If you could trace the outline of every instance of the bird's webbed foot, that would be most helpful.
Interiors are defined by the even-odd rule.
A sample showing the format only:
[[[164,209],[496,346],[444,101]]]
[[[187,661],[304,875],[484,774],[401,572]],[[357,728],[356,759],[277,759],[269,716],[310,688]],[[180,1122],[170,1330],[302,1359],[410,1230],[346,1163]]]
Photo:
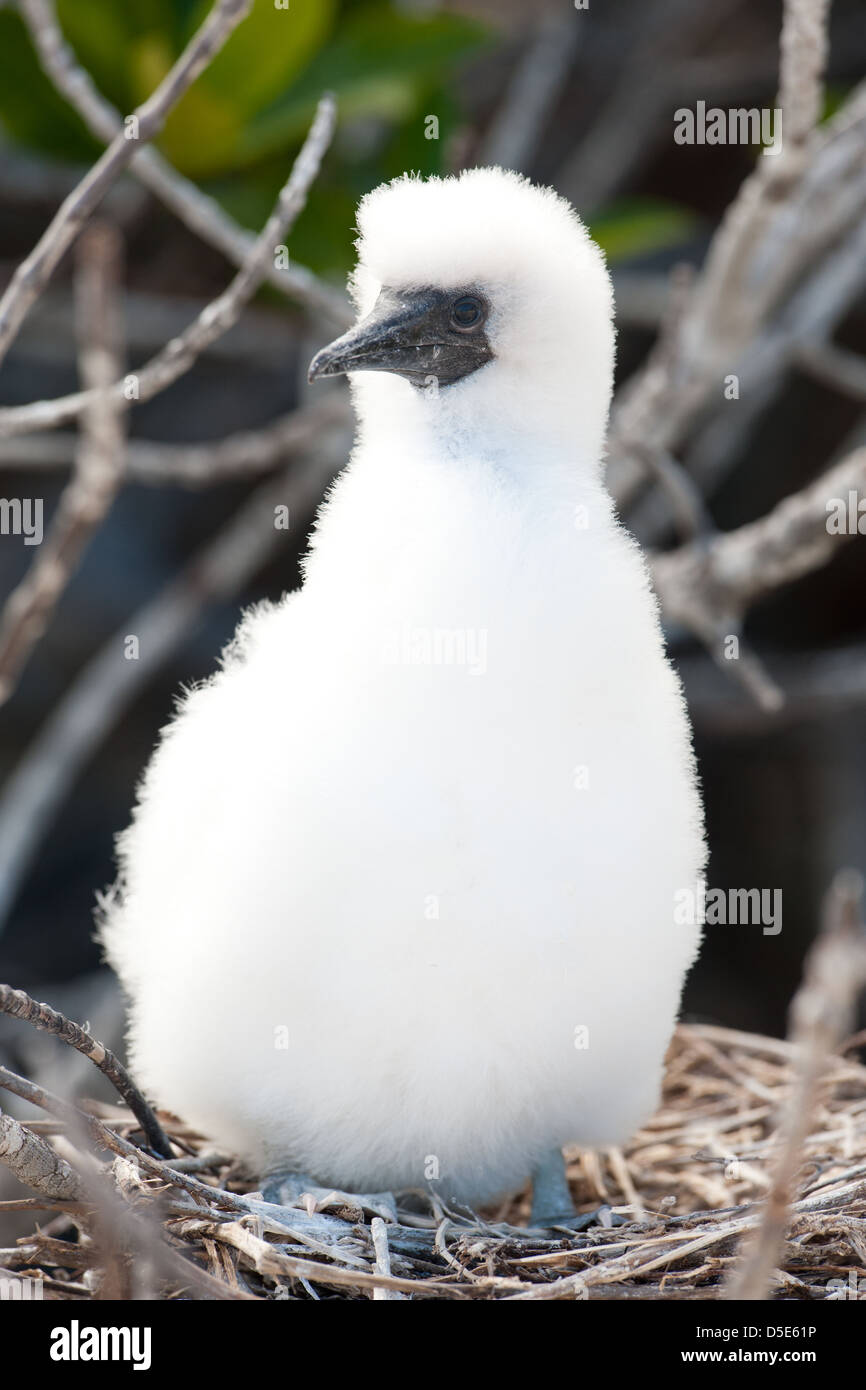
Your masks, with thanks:
[[[379,1216],[387,1222],[396,1224],[398,1220],[395,1199],[391,1192],[367,1193],[352,1193],[320,1185],[307,1174],[290,1171],[279,1171],[267,1175],[263,1181],[263,1196],[265,1201],[279,1206],[304,1210],[310,1215],[320,1212],[327,1212],[351,1221],[360,1221],[366,1216]]]
[[[625,1218],[613,1212],[609,1205],[602,1204],[590,1211],[579,1214],[573,1211],[567,1214],[550,1216],[546,1215],[531,1219],[530,1226],[548,1230],[563,1230],[572,1234],[584,1231],[594,1226],[606,1228],[628,1224]]]

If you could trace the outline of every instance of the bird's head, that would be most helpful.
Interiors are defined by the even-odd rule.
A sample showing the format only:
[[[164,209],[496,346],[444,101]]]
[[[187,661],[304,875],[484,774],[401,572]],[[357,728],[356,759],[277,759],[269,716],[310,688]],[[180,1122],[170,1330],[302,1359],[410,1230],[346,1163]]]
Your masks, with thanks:
[[[369,373],[388,373],[390,385],[364,386],[365,392],[399,410],[401,392],[430,403],[423,408],[451,426],[473,420],[476,429],[531,431],[579,439],[589,449],[601,450],[612,381],[614,348],[612,292],[603,256],[568,203],[553,192],[505,169],[473,169],[449,179],[403,177],[370,193],[359,206],[358,264],[350,282],[359,317],[354,327],[313,357],[309,380],[344,374]]]

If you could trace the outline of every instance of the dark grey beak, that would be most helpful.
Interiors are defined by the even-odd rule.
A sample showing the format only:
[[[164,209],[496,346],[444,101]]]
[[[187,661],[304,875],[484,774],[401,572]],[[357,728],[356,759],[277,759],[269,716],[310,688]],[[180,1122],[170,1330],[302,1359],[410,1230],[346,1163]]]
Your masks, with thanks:
[[[452,384],[484,365],[493,355],[484,332],[487,308],[486,301],[474,291],[461,294],[437,289],[423,289],[402,294],[383,288],[371,313],[352,329],[315,355],[308,371],[308,381],[359,371],[383,371],[397,374],[421,387],[428,385],[432,377],[441,386]],[[455,305],[465,305],[469,298],[481,306],[478,322],[468,327],[459,326],[454,317]]]

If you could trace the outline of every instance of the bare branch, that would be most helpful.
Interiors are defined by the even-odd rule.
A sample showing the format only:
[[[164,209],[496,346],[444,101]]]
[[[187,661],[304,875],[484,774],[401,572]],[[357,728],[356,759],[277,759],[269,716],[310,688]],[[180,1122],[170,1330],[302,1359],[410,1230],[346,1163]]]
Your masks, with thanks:
[[[109,1080],[130,1108],[141,1126],[147,1142],[156,1153],[169,1158],[173,1156],[172,1148],[155,1115],[127,1071],[114,1054],[86,1030],[46,1004],[37,1002],[24,992],[0,982],[0,1011],[52,1034],[89,1058]]]
[[[734,341],[753,331],[763,308],[760,295],[748,293],[755,249],[765,237],[778,209],[781,184],[789,186],[801,176],[805,164],[807,138],[812,134],[819,111],[826,46],[828,0],[786,0],[780,52],[780,80],[779,101],[783,122],[781,155],[761,158],[726,213],[711,247],[696,297],[696,330],[712,325],[723,342]]]
[[[561,14],[542,15],[534,34],[511,79],[503,101],[487,133],[478,162],[526,172],[541,139],[547,121],[566,82],[580,34],[580,16],[565,9]]]
[[[654,583],[665,614],[699,636],[724,671],[736,676],[745,673],[760,702],[771,708],[779,704],[778,693],[749,655],[747,664],[726,658],[724,638],[739,634],[745,610],[761,596],[821,566],[831,558],[838,544],[858,533],[847,529],[838,534],[828,526],[828,506],[835,498],[847,503],[850,492],[861,494],[866,488],[866,448],[860,448],[802,491],[784,499],[766,516],[739,529],[653,557],[652,568]]]
[[[786,0],[780,44],[781,54],[779,94],[779,105],[783,112],[785,157],[787,161],[801,162],[805,155],[805,148],[820,118],[823,95],[823,76],[827,55],[827,30],[830,0]]]
[[[52,211],[75,189],[87,172],[88,166],[54,159],[5,145],[0,163],[0,198],[5,206],[48,204]],[[127,180],[119,179],[107,192],[100,206],[103,215],[123,227],[139,216],[147,199],[147,190]],[[4,267],[7,281],[11,269]]]
[[[801,491],[783,499],[769,514],[757,521],[713,538],[707,545],[695,544],[655,557],[652,570],[664,606],[669,615],[689,625],[686,615],[690,610],[684,587],[697,582],[714,610],[741,613],[763,595],[821,566],[831,558],[837,547],[858,532],[847,530],[838,535],[828,528],[828,505],[834,498],[847,500],[850,491],[862,496],[866,490],[866,447],[858,449]]]
[[[604,94],[598,113],[575,152],[569,156],[558,172],[554,183],[587,216],[613,197],[641,164],[656,133],[658,114],[669,106],[677,72],[685,52],[705,41],[707,28],[717,26],[736,5],[738,0],[728,0],[710,7],[697,5],[689,0],[660,0],[631,10],[637,21],[625,39],[629,46],[615,81]],[[621,30],[617,36],[620,49],[624,40]]]
[[[728,1296],[733,1299],[754,1300],[766,1298],[780,1256],[790,1216],[790,1207],[822,1078],[835,1051],[852,1030],[858,993],[866,982],[866,940],[861,915],[863,884],[860,874],[848,871],[839,874],[827,896],[823,930],[807,958],[804,979],[791,1005],[791,1031],[795,1052],[796,1077],[781,1125],[782,1144],[759,1226],[730,1285]]]
[[[866,285],[866,219],[862,219],[809,274],[804,276],[782,312],[760,333],[731,367],[741,382],[748,382],[748,390],[735,402],[722,400],[720,370],[715,377],[716,410],[696,433],[686,452],[684,466],[703,495],[711,497],[732,466],[740,459],[758,419],[797,362],[798,351],[826,341],[841,318]],[[657,542],[667,524],[668,502],[648,494],[630,513],[630,524],[644,542]],[[676,412],[688,397],[677,398],[670,394],[660,400],[656,446],[660,449],[669,418],[662,406]],[[633,423],[623,417],[621,422],[630,432],[632,452],[649,420],[638,413]],[[619,482],[618,496],[629,495],[631,483],[626,470],[613,468]],[[671,386],[662,379],[663,392]]]
[[[24,317],[43,289],[63,255],[69,248],[111,184],[131,161],[140,142],[147,142],[159,134],[169,112],[212,59],[250,9],[252,0],[216,0],[213,8],[180,57],[153,93],[133,114],[80,184],[63,203],[34,249],[18,268],[0,302],[0,362],[5,355]]]
[[[0,1215],[8,1212],[56,1210],[65,1213],[77,1213],[83,1209],[80,1203],[74,1202],[67,1202],[62,1199],[26,1198],[0,1201]],[[28,1133],[32,1132],[31,1125],[27,1125]]]
[[[858,401],[866,402],[866,358],[849,350],[828,342],[820,343],[804,343],[794,353],[794,363],[817,381]]]
[[[129,1208],[103,1180],[104,1169],[83,1167],[80,1175],[43,1140],[9,1116],[0,1114],[0,1161],[10,1168],[19,1180],[47,1198],[66,1203],[69,1199],[83,1199],[88,1204],[92,1243],[100,1257],[101,1296],[105,1296],[106,1274],[123,1281],[123,1263],[130,1262],[134,1270],[143,1257],[161,1271],[164,1278],[183,1287],[199,1285],[209,1297],[246,1298],[239,1289],[234,1291],[189,1260],[165,1241],[161,1228]],[[54,1113],[63,1114],[70,1128],[92,1144],[118,1152],[146,1168],[148,1164],[157,1164],[160,1176],[172,1172],[96,1119],[1,1067],[0,1086]],[[124,1259],[128,1246],[134,1258],[129,1262]],[[201,1194],[212,1191],[202,1184],[197,1185]],[[28,1251],[18,1250],[26,1259]]]
[[[676,1029],[662,1109],[617,1160],[600,1155],[593,1177],[583,1161],[583,1175],[606,1197],[608,1184],[627,1199],[615,1209],[634,1218],[642,1204],[652,1219],[562,1242],[508,1224],[507,1216],[520,1208],[513,1202],[495,1226],[478,1219],[444,1221],[437,1201],[426,1216],[414,1205],[408,1225],[369,1226],[357,1219],[270,1206],[255,1192],[228,1192],[229,1161],[216,1159],[209,1172],[201,1142],[179,1123],[177,1132],[196,1150],[205,1183],[136,1149],[119,1134],[10,1072],[0,1070],[0,1085],[62,1117],[64,1131],[82,1150],[98,1145],[97,1163],[81,1167],[87,1187],[88,1240],[74,1246],[38,1231],[27,1243],[0,1252],[0,1266],[42,1272],[58,1266],[88,1272],[78,1291],[103,1296],[112,1284],[103,1262],[113,1256],[118,1276],[128,1286],[143,1254],[153,1262],[159,1255],[151,1232],[134,1225],[159,1215],[167,1244],[209,1268],[217,1283],[208,1290],[225,1297],[224,1279],[235,1290],[234,1265],[240,1285],[258,1298],[285,1296],[287,1280],[342,1286],[346,1296],[361,1297],[377,1287],[413,1296],[471,1298],[717,1298],[733,1243],[760,1224],[760,1202],[770,1185],[765,1170],[780,1148],[772,1116],[788,1098],[798,1049],[793,1043],[704,1025]],[[802,1155],[807,1164],[801,1196],[791,1206],[791,1253],[780,1273],[781,1293],[801,1297],[828,1297],[827,1273],[850,1266],[860,1247],[866,1168],[852,1149],[864,1130],[860,1104],[866,1070],[853,1057],[829,1057]],[[121,1236],[100,1251],[99,1213]],[[683,1215],[664,1214],[671,1194],[676,1193]],[[179,1265],[169,1282],[188,1281],[192,1270]],[[104,1149],[123,1155],[108,1168]]]
[[[210,1185],[153,1157],[118,1134],[102,1121],[7,1068],[0,1065],[0,1087],[66,1121],[73,1130],[87,1137],[92,1144],[132,1160],[146,1173],[219,1210],[269,1218],[269,1227],[289,1234],[320,1252],[354,1265],[360,1264],[353,1254],[341,1250],[337,1242],[352,1232],[352,1226],[338,1217],[325,1213],[308,1214],[302,1210],[292,1211]],[[425,1241],[423,1232],[408,1231],[406,1238],[428,1248],[431,1242]]]
[[[21,0],[21,9],[45,73],[98,140],[110,143],[124,126],[121,114],[97,89],[88,73],[79,65],[59,26],[54,0]],[[218,203],[177,172],[157,150],[150,148],[136,150],[130,167],[138,179],[191,229],[238,266],[244,265],[255,244],[255,234],[237,225]],[[347,326],[350,316],[346,296],[324,284],[308,269],[295,263],[284,270],[268,265],[265,279],[278,290],[325,314],[341,326]]]
[[[334,129],[335,105],[330,95],[321,99],[309,132],[275,207],[245,263],[222,294],[208,305],[185,331],[170,342],[135,374],[135,395],[129,399],[125,381],[118,380],[110,392],[122,409],[135,402],[149,400],[183,375],[212,341],[224,334],[234,323],[265,277],[268,266],[272,265],[275,249],[284,239],[303,207]],[[64,397],[0,410],[0,436],[48,428],[81,415],[92,397],[86,391]]]
[[[379,1216],[372,1218],[371,1225],[371,1236],[376,1257],[375,1272],[386,1280],[391,1280],[391,1262],[386,1222]],[[373,1289],[373,1297],[374,1301],[398,1300],[401,1295],[385,1285],[380,1285]]]
[[[119,234],[107,223],[96,223],[84,233],[79,248],[77,287],[81,378],[88,391],[88,409],[83,413],[81,442],[73,478],[64,490],[49,534],[27,576],[8,599],[0,619],[0,705],[7,700],[28,657],[43,632],[92,535],[105,516],[121,483],[123,463],[122,415],[107,389],[121,372],[119,315],[116,300],[120,258]]]
[[[169,483],[194,489],[241,477],[252,476],[269,471],[293,455],[328,440],[336,427],[350,428],[350,406],[343,391],[327,392],[314,404],[286,413],[259,429],[241,431],[217,441],[180,445],[137,439],[127,440],[125,478],[130,481],[161,486]],[[78,439],[73,433],[47,432],[0,442],[0,465],[44,471],[67,466],[74,460]]]
[[[715,667],[702,655],[681,655],[677,660],[692,720],[697,727],[717,740],[729,736],[739,738],[746,734],[765,734],[771,722],[774,728],[817,719],[828,720],[838,715],[866,706],[866,644],[854,644],[825,651],[775,657],[772,664],[774,678],[784,692],[785,704],[781,711],[765,711],[751,699],[742,698],[720,681]]]
[[[621,504],[632,496],[643,472],[636,446],[677,452],[686,431],[714,398],[722,403],[722,385],[747,349],[758,340],[784,295],[799,283],[806,264],[820,260],[862,222],[866,190],[862,169],[864,105],[858,93],[848,100],[850,109],[825,132],[808,134],[820,92],[820,75],[825,44],[818,31],[826,16],[825,0],[789,0],[780,86],[789,109],[782,112],[789,140],[778,157],[761,157],[721,221],[680,321],[666,363],[652,356],[617,396],[610,436],[610,485]],[[791,95],[800,74],[808,86],[801,99]],[[811,22],[803,22],[803,3],[810,8]]]
[[[63,1200],[77,1199],[83,1195],[83,1187],[80,1177],[66,1160],[59,1156],[47,1142],[31,1132],[11,1116],[0,1113],[0,1162],[10,1169],[20,1182],[47,1198]]]
[[[686,540],[708,533],[713,529],[710,517],[700,493],[693,480],[679,461],[665,451],[646,450],[641,452],[638,448],[635,455],[644,461],[648,472],[658,484],[673,517],[679,535]]]
[[[210,344],[209,355],[211,361],[242,365],[246,370],[273,370],[275,362],[298,350],[300,323],[298,316],[283,313],[280,306],[253,302],[225,336]],[[212,293],[205,295],[165,294],[131,288],[126,285],[122,308],[126,343],[130,354],[141,362],[162,348],[166,341],[182,333],[213,297]],[[64,282],[48,287],[22,327],[15,345],[22,361],[67,365],[69,358],[69,345],[75,341],[74,298]],[[316,342],[321,336],[321,329],[315,331]],[[119,219],[112,216],[111,221],[119,226]]]

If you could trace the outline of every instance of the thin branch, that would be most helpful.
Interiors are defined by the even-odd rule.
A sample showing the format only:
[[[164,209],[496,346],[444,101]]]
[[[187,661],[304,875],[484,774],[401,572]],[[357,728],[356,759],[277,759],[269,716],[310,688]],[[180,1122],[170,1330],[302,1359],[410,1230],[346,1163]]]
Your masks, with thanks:
[[[126,441],[126,481],[163,486],[168,483],[190,488],[210,486],[228,480],[254,476],[271,470],[288,458],[329,438],[337,426],[349,428],[351,413],[346,395],[340,390],[328,392],[315,402],[280,416],[259,429],[238,431],[217,441],[183,445],[136,439]],[[56,431],[0,441],[0,466],[37,471],[67,467],[74,459],[78,436],[70,432]]]
[[[180,378],[211,343],[230,329],[261,284],[275,254],[302,209],[334,130],[335,106],[332,96],[322,97],[306,139],[272,213],[256,240],[252,251],[225,291],[202,310],[191,324],[134,374],[134,394],[129,392],[128,383],[118,380],[110,392],[121,408],[150,399]],[[68,396],[0,410],[0,437],[54,426],[79,416],[93,398],[90,392],[80,392]]]
[[[793,364],[822,384],[859,402],[866,402],[866,357],[828,342],[816,342],[802,344],[795,352],[793,358]]]
[[[243,365],[247,370],[272,369],[275,363],[297,349],[299,323],[272,306],[252,304],[225,337],[214,341],[210,349],[211,360]],[[123,300],[125,337],[129,352],[141,361],[161,349],[167,340],[178,335],[213,297],[210,293],[205,297],[137,291],[126,286]],[[66,364],[69,356],[69,342],[74,343],[74,302],[65,284],[48,287],[21,330],[16,344],[22,360]],[[112,216],[111,221],[119,226],[119,219]]]
[[[26,1198],[9,1200],[0,1200],[0,1215],[11,1212],[55,1210],[62,1213],[80,1213],[83,1209],[82,1204],[77,1202],[67,1202],[63,1199]],[[27,1126],[28,1133],[32,1133],[31,1126]]]
[[[0,169],[0,198],[5,206],[48,204],[52,211],[75,189],[87,172],[88,166],[52,158],[4,145]],[[122,178],[108,190],[101,204],[102,213],[123,228],[140,215],[147,201],[147,190]],[[9,269],[4,265],[4,275],[9,279]]]
[[[702,655],[685,655],[677,657],[677,666],[683,682],[690,714],[695,726],[715,739],[765,734],[770,724],[776,729],[810,720],[827,720],[866,705],[866,644],[861,643],[832,650],[774,657],[771,673],[786,697],[782,711],[765,711],[751,699],[741,698],[719,679],[716,667]]]
[[[487,133],[477,162],[527,172],[543,135],[546,124],[567,80],[581,32],[581,15],[566,10],[561,13],[541,17],[534,35],[509,82],[504,99]]]
[[[823,931],[807,958],[803,982],[791,1005],[791,1032],[796,1051],[796,1077],[781,1124],[782,1145],[759,1225],[729,1286],[729,1298],[752,1301],[766,1298],[783,1248],[797,1176],[803,1160],[804,1145],[818,1100],[820,1082],[835,1051],[852,1030],[858,993],[866,981],[866,939],[861,916],[863,883],[859,874],[849,870],[838,875],[826,901]]]
[[[240,1283],[258,1298],[274,1296],[260,1284],[277,1281],[277,1298],[292,1277],[308,1285],[336,1283],[350,1296],[363,1296],[377,1287],[418,1296],[473,1298],[633,1298],[718,1297],[734,1243],[761,1223],[761,1202],[770,1184],[764,1169],[781,1149],[772,1114],[789,1096],[797,1047],[791,1043],[705,1026],[676,1029],[662,1109],[628,1148],[623,1167],[611,1159],[607,1179],[629,1199],[617,1211],[634,1215],[640,1192],[650,1220],[562,1243],[504,1222],[444,1220],[436,1200],[429,1215],[407,1210],[408,1225],[368,1226],[325,1214],[275,1208],[253,1193],[227,1192],[228,1163],[214,1162],[207,1183],[184,1180],[175,1167],[137,1151],[129,1142],[14,1074],[0,1070],[0,1085],[62,1116],[64,1132],[83,1153],[95,1145],[123,1155],[108,1166],[104,1152],[81,1170],[88,1183],[88,1240],[76,1246],[39,1232],[24,1245],[0,1252],[0,1266],[44,1271],[58,1266],[89,1272],[80,1289],[103,1297],[113,1284],[103,1262],[112,1256],[119,1281],[127,1285],[154,1242],[131,1224],[159,1214],[167,1244],[209,1267],[213,1275],[235,1287],[233,1272],[216,1250],[237,1252],[237,1264],[252,1277]],[[791,1232],[780,1292],[798,1297],[827,1297],[827,1274],[846,1271],[860,1250],[866,1167],[850,1156],[866,1122],[860,1102],[866,1070],[851,1057],[828,1057],[813,1125],[805,1139],[803,1195],[792,1203]],[[99,1212],[122,1236],[99,1246]],[[685,1206],[683,1216],[664,1215],[671,1192]],[[590,1182],[604,1196],[604,1179],[600,1169]],[[103,1186],[113,1184],[131,1214]],[[200,1142],[181,1127],[194,1149]]]
[[[171,110],[224,44],[251,7],[252,0],[216,0],[213,8],[180,57],[153,93],[133,114],[80,184],[63,203],[36,246],[16,271],[0,302],[0,362],[5,355],[24,317],[44,288],[64,253],[68,250],[114,180],[130,163],[140,142],[147,142],[158,134]]]
[[[371,1220],[371,1236],[375,1253],[375,1273],[390,1281],[392,1276],[387,1224],[383,1219],[377,1216]],[[373,1288],[373,1301],[380,1301],[399,1300],[400,1294],[383,1284]]]
[[[74,1131],[86,1136],[92,1144],[132,1160],[147,1174],[185,1192],[197,1202],[242,1215],[258,1216],[268,1222],[269,1228],[290,1235],[322,1253],[355,1265],[359,1263],[355,1256],[340,1249],[339,1242],[352,1233],[352,1225],[338,1217],[323,1213],[308,1214],[301,1210],[288,1210],[245,1196],[212,1186],[155,1158],[115,1132],[105,1123],[0,1064],[0,1087],[66,1121]],[[430,1249],[424,1233],[412,1230],[405,1233],[405,1237],[411,1244]]]
[[[683,540],[690,540],[709,533],[714,528],[702,496],[693,479],[678,460],[666,451],[658,451],[648,448],[642,451],[638,447],[636,454],[644,463],[648,472],[658,484],[673,517],[678,533]]]
[[[121,113],[98,91],[89,74],[79,65],[61,30],[53,0],[20,0],[21,10],[46,76],[77,112],[96,139],[110,144],[124,124]],[[135,176],[191,230],[222,253],[237,266],[243,266],[255,245],[255,234],[237,225],[220,204],[175,170],[156,149],[137,149],[130,166]],[[268,283],[312,308],[325,313],[340,326],[347,326],[351,316],[345,296],[326,285],[305,267],[294,264],[284,270],[268,265],[266,276]]]
[[[96,223],[87,229],[79,242],[76,281],[80,374],[91,403],[82,418],[82,431],[73,478],[64,490],[48,536],[27,576],[9,597],[0,618],[0,706],[9,698],[25,663],[45,629],[89,541],[107,513],[121,484],[123,469],[123,438],[122,415],[107,389],[121,372],[120,318],[117,299],[121,252],[119,234],[109,223]]]
[[[111,1188],[104,1185],[102,1170],[77,1172],[43,1140],[9,1116],[0,1114],[0,1161],[10,1168],[20,1181],[49,1199],[66,1202],[72,1198],[87,1201],[89,1219],[95,1226],[95,1244],[102,1257],[101,1273],[104,1281],[106,1269],[122,1278],[125,1259],[124,1242],[131,1247],[133,1271],[143,1258],[150,1259],[168,1281],[200,1286],[208,1295],[229,1298],[247,1297],[240,1290],[234,1291],[189,1260],[166,1241],[159,1226],[147,1220],[119,1200]],[[0,1086],[54,1113],[63,1114],[70,1128],[95,1145],[120,1152],[143,1166],[159,1163],[94,1118],[1,1067]],[[213,1191],[200,1184],[203,1193]]]
[[[857,92],[826,131],[813,132],[810,125],[820,93],[820,78],[825,44],[818,31],[827,11],[824,0],[810,0],[813,23],[802,23],[802,0],[788,0],[780,82],[787,134],[779,157],[760,157],[717,228],[665,364],[651,357],[617,395],[610,433],[610,485],[621,505],[631,498],[644,475],[637,447],[678,452],[686,431],[714,399],[723,407],[722,387],[725,375],[734,371],[746,350],[760,339],[783,296],[799,285],[806,265],[818,261],[860,224],[866,200],[866,181],[862,176],[862,127],[866,110]],[[792,90],[801,79],[809,85],[801,100]]]
[[[784,120],[783,139],[787,160],[800,162],[804,159],[807,144],[820,119],[823,96],[823,75],[826,64],[828,44],[827,33],[830,0],[786,0],[780,44],[781,51],[779,101]]]
[[[688,624],[689,603],[684,591],[686,585],[698,583],[702,601],[706,596],[713,609],[740,613],[762,596],[829,562],[839,544],[850,540],[858,531],[849,529],[838,534],[828,528],[829,505],[836,498],[847,502],[849,491],[862,496],[866,490],[866,447],[861,447],[801,491],[785,498],[763,518],[730,532],[719,534],[706,545],[695,544],[655,557],[652,570],[666,612]]]
[[[166,1158],[174,1157],[170,1143],[151,1108],[120,1061],[114,1054],[86,1030],[46,1004],[37,1002],[23,991],[14,989],[6,984],[0,982],[0,1012],[26,1022],[59,1038],[91,1060],[113,1085],[138,1120],[149,1146],[157,1153]]]
[[[740,461],[760,417],[796,365],[799,348],[828,341],[838,323],[866,285],[866,218],[852,228],[810,274],[805,274],[783,311],[768,325],[733,364],[727,364],[741,382],[749,384],[739,401],[722,400],[720,370],[715,379],[716,409],[695,434],[685,454],[684,466],[705,498],[713,494],[735,464]],[[629,513],[629,523],[645,543],[656,543],[667,527],[667,501],[648,493]],[[624,469],[611,469],[617,473],[617,494],[621,500],[630,492],[630,481]],[[628,425],[632,440],[639,440],[648,420],[639,418]],[[666,404],[676,412],[685,396],[676,401],[669,395]],[[658,418],[662,435],[666,428],[664,410],[660,406]],[[656,435],[656,447],[663,447],[661,434]]]
[[[723,342],[732,341],[752,330],[762,310],[761,295],[748,293],[754,249],[766,236],[779,206],[782,187],[788,188],[802,175],[807,155],[807,143],[818,116],[822,94],[823,67],[826,61],[826,32],[829,0],[785,0],[780,56],[779,104],[783,122],[781,155],[761,158],[726,212],[708,254],[695,305],[695,333],[712,325]]]
[[[152,1174],[193,1195],[210,1194],[211,1198],[229,1210],[248,1210],[242,1199],[235,1200],[230,1194],[217,1192],[192,1177],[174,1170],[160,1160],[153,1158],[130,1141],[115,1133],[105,1122],[0,1064],[0,1088],[65,1121],[73,1133],[86,1135],[93,1144],[135,1161]]]
[[[672,109],[671,95],[683,54],[708,42],[707,32],[724,22],[739,0],[725,0],[722,5],[702,6],[691,0],[661,0],[631,9],[637,21],[632,31],[624,36],[620,24],[615,39],[620,52],[624,42],[628,45],[626,55],[620,62],[615,80],[600,90],[596,114],[576,151],[570,154],[557,173],[554,185],[573,201],[585,217],[613,198],[645,158],[657,133],[659,113]]]
[[[725,639],[740,633],[745,610],[761,596],[821,566],[831,558],[839,544],[858,532],[849,528],[838,534],[830,529],[828,508],[836,498],[847,504],[850,491],[859,494],[866,488],[866,448],[860,448],[799,493],[787,497],[761,520],[654,557],[652,564],[653,580],[667,618],[680,622],[703,641],[724,671],[747,681],[765,709],[779,706],[779,692],[749,653],[733,661],[725,651]]]

